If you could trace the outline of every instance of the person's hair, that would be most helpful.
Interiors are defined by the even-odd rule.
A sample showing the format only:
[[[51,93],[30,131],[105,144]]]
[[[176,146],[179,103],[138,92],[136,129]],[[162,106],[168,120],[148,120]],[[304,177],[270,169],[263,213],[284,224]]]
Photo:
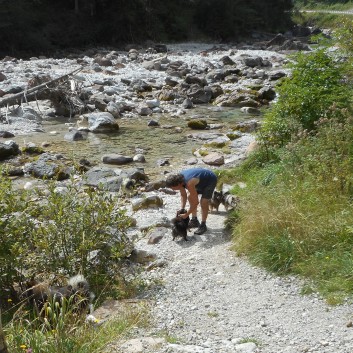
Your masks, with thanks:
[[[181,174],[172,174],[168,176],[166,180],[166,186],[168,187],[172,187],[176,186],[185,182],[184,176]]]

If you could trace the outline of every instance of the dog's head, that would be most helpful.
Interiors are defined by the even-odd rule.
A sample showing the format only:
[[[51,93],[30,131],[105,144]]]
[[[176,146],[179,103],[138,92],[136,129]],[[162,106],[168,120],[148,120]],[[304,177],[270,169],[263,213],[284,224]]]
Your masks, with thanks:
[[[222,191],[216,191],[216,189],[213,193],[212,198],[211,200],[216,203],[221,203],[223,195]]]

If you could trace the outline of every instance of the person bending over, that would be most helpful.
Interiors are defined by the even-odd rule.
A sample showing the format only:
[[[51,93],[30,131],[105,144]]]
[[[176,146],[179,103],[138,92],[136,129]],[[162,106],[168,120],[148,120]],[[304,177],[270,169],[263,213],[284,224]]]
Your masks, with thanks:
[[[177,174],[172,174],[167,177],[166,182],[166,186],[174,190],[179,190],[181,198],[181,209],[185,209],[187,201],[189,201],[189,211],[179,216],[186,218],[190,215],[192,215],[189,225],[190,228],[198,228],[193,234],[200,235],[207,231],[206,221],[207,219],[209,208],[209,201],[212,197],[215,188],[217,183],[217,175],[210,170],[202,168],[193,168],[182,171]],[[197,209],[199,202],[198,194],[201,194],[201,198],[200,202],[201,206],[201,224],[197,217]]]

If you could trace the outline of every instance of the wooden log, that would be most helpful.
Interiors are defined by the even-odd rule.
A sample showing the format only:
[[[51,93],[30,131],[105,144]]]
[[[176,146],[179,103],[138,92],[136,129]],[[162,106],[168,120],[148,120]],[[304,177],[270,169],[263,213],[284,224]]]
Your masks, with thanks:
[[[29,89],[10,96],[2,99],[0,99],[0,107],[2,107],[9,104],[9,105],[16,104],[20,104],[24,98],[28,99],[30,97],[36,94],[39,90],[52,85],[53,84],[61,80],[64,80],[70,76],[77,73],[82,70],[82,66],[69,73],[59,77],[36,86]]]

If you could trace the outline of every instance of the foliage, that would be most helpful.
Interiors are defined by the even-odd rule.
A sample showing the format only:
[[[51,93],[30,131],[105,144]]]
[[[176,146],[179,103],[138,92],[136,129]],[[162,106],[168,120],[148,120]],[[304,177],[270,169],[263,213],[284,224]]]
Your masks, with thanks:
[[[329,108],[333,105],[339,108],[348,106],[351,98],[349,91],[342,84],[343,78],[342,66],[335,59],[327,53],[325,49],[319,49],[308,54],[300,53],[295,56],[295,63],[291,65],[292,69],[291,76],[283,80],[278,88],[279,97],[277,103],[266,113],[264,122],[259,139],[265,144],[283,146],[302,130],[315,130],[315,122],[322,117],[326,116]]]
[[[148,317],[145,306],[140,306],[126,310],[118,316],[106,322],[100,322],[96,320],[93,322],[84,322],[82,318],[77,318],[74,313],[70,310],[70,306],[65,304],[63,306],[55,305],[48,305],[46,309],[47,319],[39,321],[38,319],[31,321],[20,317],[13,320],[5,327],[5,331],[9,347],[9,351],[16,353],[30,352],[33,353],[61,353],[74,352],[76,353],[105,352],[108,344],[113,343],[127,333],[132,327],[148,325]]]
[[[344,24],[335,34],[337,51],[329,55],[327,50],[322,48],[306,55],[301,53],[293,65],[293,74],[280,85],[280,97],[266,116],[264,125],[259,134],[260,147],[239,167],[233,170],[223,171],[219,181],[234,184],[232,191],[241,198],[240,210],[231,214],[227,223],[233,230],[235,251],[248,257],[256,264],[280,274],[295,273],[311,280],[306,286],[306,292],[318,291],[324,295],[330,304],[340,303],[347,296],[353,296],[352,252],[353,196],[353,135],[352,90],[350,73],[352,50],[349,36],[352,24]]]
[[[26,191],[14,190],[9,179],[3,176],[0,180],[0,193],[2,201],[0,207],[0,234],[1,244],[0,255],[1,259],[0,286],[1,291],[11,288],[12,284],[20,279],[24,272],[27,276],[52,274],[61,275],[73,275],[80,272],[95,286],[107,279],[111,280],[118,271],[120,262],[128,253],[130,244],[126,235],[126,230],[130,222],[124,211],[119,208],[119,200],[100,191],[90,189],[83,191],[74,183],[67,187],[67,193],[62,193],[57,190],[54,183],[48,184],[48,190],[44,193],[38,190],[34,194]]]
[[[235,239],[234,248],[238,253],[247,255],[255,264],[264,266],[271,271],[283,274],[290,273],[297,273],[313,280],[316,291],[320,291],[331,303],[340,302],[346,295],[353,295],[352,276],[351,268],[353,259],[351,252],[352,246],[352,216],[353,176],[352,157],[353,117],[346,112],[346,119],[342,124],[342,112],[340,118],[325,119],[319,123],[317,134],[304,137],[280,151],[281,162],[267,165],[263,168],[236,171],[235,180],[246,180],[247,189],[236,189],[235,192],[241,197],[242,205],[236,225],[233,229]]]
[[[160,41],[174,41],[195,39],[195,33],[199,37],[207,36],[211,39],[223,40],[236,39],[243,35],[247,35],[253,30],[261,30],[276,31],[287,28],[290,23],[290,16],[287,11],[292,7],[291,0],[273,0],[265,2],[257,0],[252,0],[246,3],[238,0],[172,0],[168,1],[156,0],[92,0],[86,1],[64,0],[57,1],[43,0],[16,0],[10,1],[0,0],[0,13],[2,20],[0,24],[0,40],[2,44],[0,55],[33,55],[53,53],[58,49],[98,45],[117,45],[129,42]]]

